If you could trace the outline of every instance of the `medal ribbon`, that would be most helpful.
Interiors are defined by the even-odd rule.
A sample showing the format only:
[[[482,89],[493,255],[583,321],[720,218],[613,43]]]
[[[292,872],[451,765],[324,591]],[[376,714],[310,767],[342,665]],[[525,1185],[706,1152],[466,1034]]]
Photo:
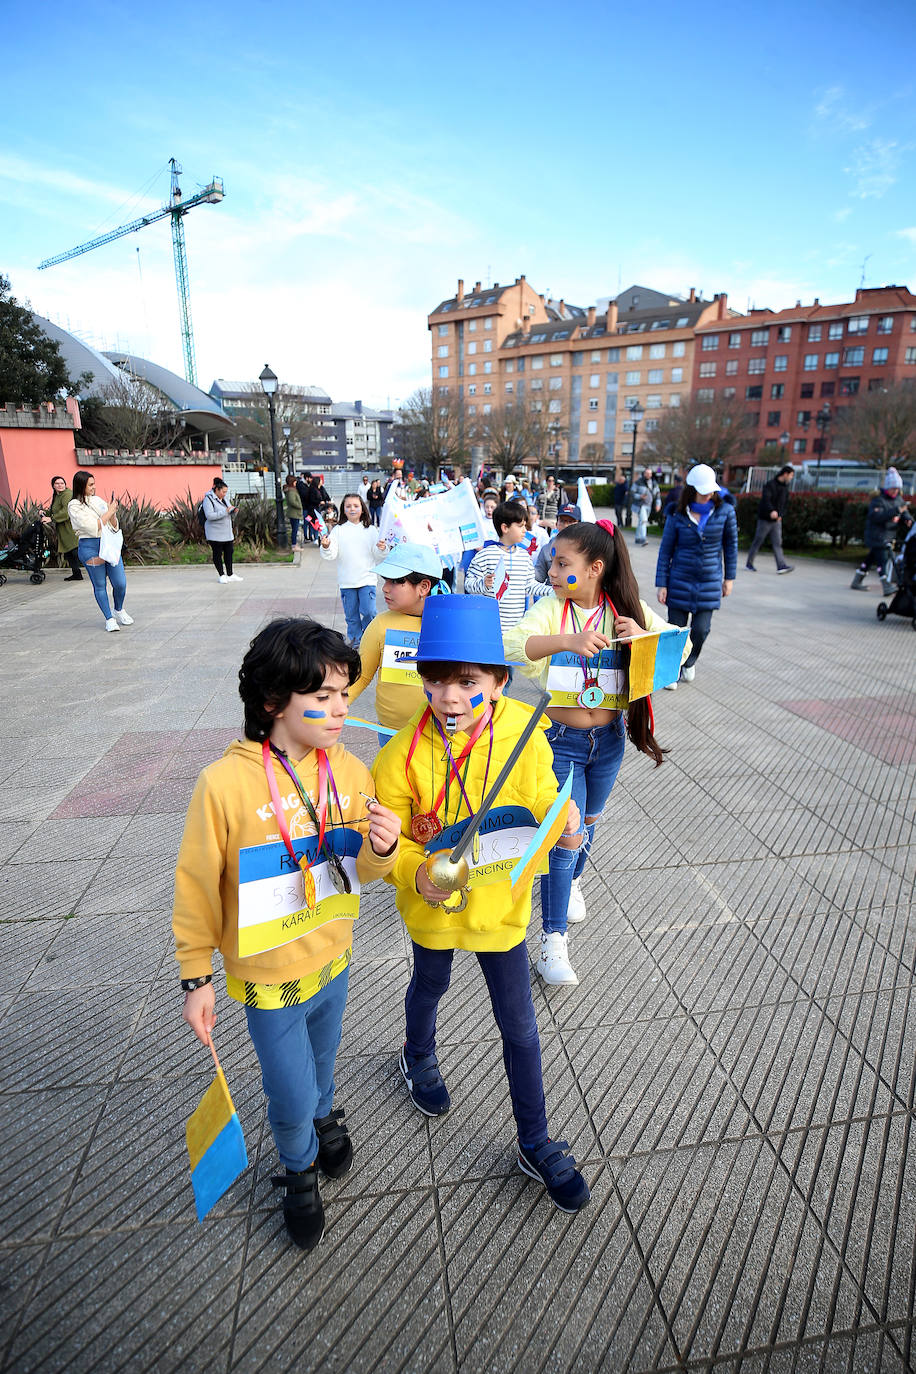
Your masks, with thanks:
[[[464,795],[464,789],[458,770],[465,761],[482,733],[485,726],[489,723],[492,737],[492,713],[489,709],[475,725],[464,748],[456,761],[447,745],[448,764],[445,781],[442,786],[432,808],[432,814],[437,814],[444,798],[449,777],[449,769],[457,780]],[[414,790],[409,773],[410,762],[425,728],[433,714],[431,707],[427,707],[416,727],[408,751],[405,767],[405,775],[410,792],[418,810],[422,811],[422,805],[418,796]],[[437,720],[437,727],[442,731]]]
[[[571,616],[574,628],[576,633],[583,633],[594,628],[602,623],[606,609],[609,605],[616,619],[617,613],[612,601],[602,593],[597,608],[586,620],[584,626],[579,627],[570,598],[565,599],[561,615],[560,633],[565,633],[567,615]],[[582,669],[584,685],[589,684],[588,659],[581,656],[579,660]]]
[[[327,782],[328,766],[325,752],[318,749],[318,782],[320,817],[316,813],[295,771],[277,751],[273,751],[273,757],[277,758],[292,779],[318,833],[318,844],[315,857],[310,863],[298,858],[294,849],[285,817],[273,766],[271,745],[265,740],[262,745],[262,755],[270,793],[282,839],[293,861],[306,873],[310,868],[325,846],[325,834],[328,804],[328,789]]]
[[[437,718],[433,716],[434,723],[445,747],[446,753],[454,775],[459,785],[461,795],[468,809],[469,816],[473,816],[474,809],[467,795],[463,781],[458,771],[458,765],[469,756],[472,747],[482,732],[482,729],[477,731],[475,739],[471,740],[456,765],[451,752],[450,745]],[[492,710],[488,713],[489,733],[489,748],[482,795],[486,795],[486,789],[492,753],[494,734],[492,720]],[[446,799],[446,821],[447,819],[448,803]],[[448,778],[448,772],[446,778],[446,789]],[[438,811],[438,801],[435,809]],[[457,813],[453,820],[457,820]]]

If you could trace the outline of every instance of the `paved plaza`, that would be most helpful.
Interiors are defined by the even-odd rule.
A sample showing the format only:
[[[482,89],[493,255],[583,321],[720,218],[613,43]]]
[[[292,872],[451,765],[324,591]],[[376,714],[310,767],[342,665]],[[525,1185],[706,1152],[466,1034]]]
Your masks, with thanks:
[[[310,1257],[288,1244],[270,1175],[278,1168],[242,1010],[218,991],[216,1041],[244,1128],[251,1165],[201,1226],[194,1215],[183,1127],[212,1077],[210,1056],[184,1025],[170,933],[171,880],[187,802],[197,774],[240,730],[237,669],[251,636],[273,615],[309,613],[344,630],[333,568],[306,549],[300,566],[241,566],[242,584],[219,585],[211,568],[129,569],[127,606],[136,625],[106,636],[88,584],[66,586],[58,572],[37,589],[16,573],[0,592],[0,918],[6,943],[0,985],[1,1369],[13,1371],[386,1371],[892,1370],[916,1368],[912,1339],[916,1262],[916,920],[912,912],[916,794],[916,637],[907,620],[876,621],[876,592],[851,593],[847,566],[801,560],[794,575],[778,578],[766,553],[717,615],[693,684],[656,695],[657,736],[672,751],[660,770],[630,747],[585,875],[589,919],[569,936],[578,989],[534,987],[552,1131],[570,1142],[594,1191],[580,1216],[563,1216],[518,1168],[499,1041],[474,956],[462,955],[440,1020],[439,1053],[454,1106],[433,1122],[413,1110],[397,1072],[409,947],[388,886],[370,888],[359,922],[337,1082],[357,1151],[352,1173],[322,1186],[329,1230]],[[641,587],[650,598],[656,546],[634,552]],[[375,736],[352,728],[344,741],[368,762]],[[539,909],[528,942],[534,964]]]

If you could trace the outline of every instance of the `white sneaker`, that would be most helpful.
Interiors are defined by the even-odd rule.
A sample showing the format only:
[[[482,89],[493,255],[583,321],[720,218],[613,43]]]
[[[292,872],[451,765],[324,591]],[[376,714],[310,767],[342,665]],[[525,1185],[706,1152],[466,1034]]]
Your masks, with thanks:
[[[105,623],[105,628],[107,632],[116,632],[120,630],[120,627],[117,621],[114,617],[109,617]]]
[[[134,621],[125,610],[121,609],[114,612],[114,617],[118,624],[124,626],[132,625]]]
[[[243,579],[237,574],[234,573],[229,576],[228,580],[233,581],[241,582]]]
[[[230,579],[229,580],[229,576],[224,573],[220,574],[218,579],[220,583],[228,583]]]
[[[681,677],[686,682],[693,682],[695,678],[695,666],[686,666],[681,669]]]
[[[584,896],[582,892],[580,879],[574,879],[572,883],[570,898],[567,910],[567,923],[578,923],[586,920],[587,912]]]
[[[545,933],[541,934],[541,949],[536,970],[544,982],[550,985],[577,985],[579,981],[569,962],[567,948],[567,935],[558,933]]]
[[[665,685],[664,690],[676,691],[678,687],[678,683],[676,681]]]

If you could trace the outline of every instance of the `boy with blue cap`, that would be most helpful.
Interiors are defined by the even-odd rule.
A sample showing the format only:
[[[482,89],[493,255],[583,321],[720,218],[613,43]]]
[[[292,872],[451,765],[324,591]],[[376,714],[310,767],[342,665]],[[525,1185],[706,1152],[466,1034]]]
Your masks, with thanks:
[[[383,579],[383,596],[387,609],[375,617],[363,633],[359,646],[361,673],[350,691],[350,706],[378,675],[376,694],[376,713],[380,724],[394,730],[401,729],[425,703],[422,683],[412,658],[419,640],[420,620],[427,597],[435,591],[448,591],[442,579],[442,562],[433,547],[405,541],[394,548],[376,568],[377,575]]]
[[[466,890],[448,892],[436,886],[428,874],[426,858],[441,850],[451,851],[502,769],[531,716],[530,708],[503,695],[508,676],[497,602],[490,597],[435,597],[425,605],[415,659],[428,703],[377,757],[373,770],[378,800],[401,819],[402,845],[388,879],[396,889],[397,906],[412,938],[414,967],[405,1000],[406,1038],[398,1064],[414,1105],[429,1118],[444,1115],[452,1104],[435,1055],[437,1005],[449,986],[454,950],[463,948],[477,954],[503,1044],[503,1054],[518,1135],[518,1162],[523,1171],[540,1181],[559,1210],[576,1213],[589,1201],[590,1192],[565,1141],[551,1141],[547,1123],[538,1032],[531,994],[526,932],[530,917],[533,874],[512,888],[509,874],[558,796],[551,752],[543,730],[537,729],[510,773],[469,854],[470,874]],[[578,811],[572,802],[560,812],[544,845],[579,830]]]

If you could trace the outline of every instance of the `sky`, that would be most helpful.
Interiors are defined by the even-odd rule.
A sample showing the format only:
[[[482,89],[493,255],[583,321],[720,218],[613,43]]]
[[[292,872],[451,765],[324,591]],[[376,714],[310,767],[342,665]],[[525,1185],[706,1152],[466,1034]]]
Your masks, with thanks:
[[[133,6],[88,0],[79,6],[7,0],[0,178],[0,271],[10,276],[14,295],[99,348],[124,348],[183,373],[178,307],[167,219],[42,273],[36,264],[166,203],[170,156],[182,163],[185,195],[221,175],[226,200],[189,211],[185,223],[199,384],[206,390],[214,378],[254,379],[267,361],[283,382],[321,385],[336,399],[395,406],[431,377],[427,313],[464,283],[511,282],[523,272],[538,291],[585,307],[634,283],[677,294],[726,292],[735,309],[852,299],[858,285],[916,284],[916,3],[884,0],[871,7],[845,0],[621,4],[619,0],[574,0],[567,5],[515,0],[441,7],[417,3],[174,3]]]

